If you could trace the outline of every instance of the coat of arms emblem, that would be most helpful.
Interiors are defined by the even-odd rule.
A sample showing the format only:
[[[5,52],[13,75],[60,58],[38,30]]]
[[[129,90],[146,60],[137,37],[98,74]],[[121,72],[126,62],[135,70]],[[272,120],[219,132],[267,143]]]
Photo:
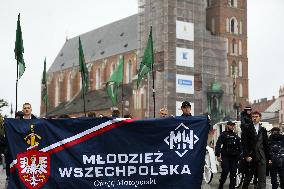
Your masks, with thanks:
[[[20,178],[27,188],[32,189],[30,188],[37,189],[38,189],[46,183],[50,175],[50,157],[48,153],[42,152],[39,151],[34,148],[38,146],[38,143],[39,145],[38,138],[40,141],[41,137],[40,136],[34,133],[34,125],[31,125],[31,132],[25,139],[28,145],[30,145],[30,146],[26,152],[17,155],[17,164],[18,174]]]

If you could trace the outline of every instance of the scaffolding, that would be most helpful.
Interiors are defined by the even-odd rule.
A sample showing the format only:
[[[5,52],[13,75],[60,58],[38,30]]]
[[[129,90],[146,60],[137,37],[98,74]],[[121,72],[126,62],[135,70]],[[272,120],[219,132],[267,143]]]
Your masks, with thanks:
[[[156,100],[156,110],[164,106],[168,108],[170,114],[176,115],[176,102],[187,100],[194,103],[194,114],[199,115],[207,112],[212,113],[212,109],[210,109],[210,99],[207,94],[217,89],[216,86],[220,86],[220,90],[222,93],[222,98],[218,112],[222,117],[229,116],[233,117],[233,92],[232,87],[233,83],[232,79],[228,76],[227,51],[227,41],[223,38],[212,35],[206,28],[206,5],[205,1],[195,0],[138,0],[138,49],[137,51],[139,63],[143,55],[143,51],[145,47],[151,25],[153,28],[153,34],[155,61],[154,68],[155,72]],[[194,94],[185,94],[176,92],[176,74],[190,75],[194,76]],[[194,23],[194,41],[181,40],[176,38],[176,20]],[[186,48],[194,50],[194,67],[184,67],[176,65],[176,47]],[[148,85],[149,79],[143,83],[147,89],[147,102],[148,116],[151,117],[153,109],[153,102],[151,98],[151,86]]]

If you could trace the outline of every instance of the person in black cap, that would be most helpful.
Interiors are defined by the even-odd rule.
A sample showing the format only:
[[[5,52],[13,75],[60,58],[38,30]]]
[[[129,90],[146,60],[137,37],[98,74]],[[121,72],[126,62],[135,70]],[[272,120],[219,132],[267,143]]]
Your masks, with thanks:
[[[237,166],[241,155],[241,144],[240,137],[238,137],[238,135],[234,133],[235,125],[232,121],[228,121],[227,124],[227,130],[223,132],[222,132],[217,141],[215,149],[215,154],[217,158],[218,161],[221,162],[222,171],[221,176],[219,181],[219,185],[218,189],[223,189],[223,186],[227,178],[229,172],[230,174],[230,180],[229,189],[235,189],[236,179]]]
[[[279,128],[277,127],[275,127],[271,129],[271,135],[270,135],[268,143],[269,147],[269,151],[271,158],[272,163],[270,169],[270,173],[271,179],[272,189],[277,189],[279,185],[278,181],[277,180],[277,175],[279,175],[280,181],[280,188],[283,189],[284,187],[284,135],[282,135]]]
[[[253,125],[252,119],[251,115],[252,109],[250,106],[246,106],[242,112],[241,113],[241,130],[242,130],[250,125]]]
[[[186,101],[182,102],[182,104],[181,109],[183,113],[181,116],[186,116],[184,117],[192,116],[191,113],[191,104],[187,101]]]

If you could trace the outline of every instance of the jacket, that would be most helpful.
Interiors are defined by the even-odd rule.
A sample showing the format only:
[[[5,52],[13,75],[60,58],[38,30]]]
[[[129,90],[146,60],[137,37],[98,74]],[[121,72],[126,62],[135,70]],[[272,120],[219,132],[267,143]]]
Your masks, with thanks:
[[[242,130],[242,134],[241,138],[242,142],[243,156],[246,157],[252,157],[254,160],[256,157],[256,150],[260,150],[258,149],[256,149],[256,144],[259,136],[262,135],[262,140],[263,149],[265,156],[266,161],[270,160],[271,159],[270,157],[268,143],[268,138],[266,129],[260,125],[259,128],[258,134],[257,135],[253,125],[249,125],[251,126],[246,127]]]
[[[284,167],[284,136],[280,134],[272,134],[269,138],[269,143],[268,141],[269,147],[269,152],[271,157],[272,163],[272,167]]]
[[[253,125],[252,118],[251,120],[251,115],[246,113],[246,111],[242,111],[241,114],[241,128],[242,130],[247,127],[251,125]]]
[[[218,157],[219,157],[221,153],[221,156],[227,156],[239,158],[241,154],[241,141],[239,136],[232,131],[225,131],[223,132],[222,132],[218,139],[216,143],[215,151],[215,155]]]

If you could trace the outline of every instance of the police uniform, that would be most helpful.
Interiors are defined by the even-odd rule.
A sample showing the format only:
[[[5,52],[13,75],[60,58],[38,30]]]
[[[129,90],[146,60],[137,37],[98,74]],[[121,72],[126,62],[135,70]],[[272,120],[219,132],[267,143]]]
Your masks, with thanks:
[[[229,129],[226,131],[222,132],[217,141],[215,149],[215,155],[219,158],[221,154],[221,159],[222,159],[221,163],[222,171],[220,179],[219,189],[222,189],[225,182],[229,172],[230,174],[230,183],[229,187],[230,189],[234,189],[235,188],[236,180],[236,176],[238,161],[240,157],[241,153],[241,144],[240,137],[236,136],[238,135],[233,132],[234,131]],[[226,125],[235,125],[233,122],[229,121]]]

